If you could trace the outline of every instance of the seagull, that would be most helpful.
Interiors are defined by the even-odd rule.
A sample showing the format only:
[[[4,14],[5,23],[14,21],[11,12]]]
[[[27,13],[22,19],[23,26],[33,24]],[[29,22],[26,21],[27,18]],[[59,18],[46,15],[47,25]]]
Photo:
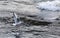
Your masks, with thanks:
[[[16,20],[18,19],[17,14],[13,12],[13,17],[14,23],[11,25],[15,26],[21,24],[23,22]]]

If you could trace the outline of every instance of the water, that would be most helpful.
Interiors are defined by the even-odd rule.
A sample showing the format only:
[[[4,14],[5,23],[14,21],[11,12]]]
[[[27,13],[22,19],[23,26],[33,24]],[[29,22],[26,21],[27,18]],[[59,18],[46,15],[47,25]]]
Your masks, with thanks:
[[[60,15],[60,11],[57,11],[56,7],[53,5],[55,8],[52,7],[50,10],[50,7],[48,6],[48,8],[44,7],[44,4],[43,4],[43,8],[47,8],[43,10],[43,9],[39,9],[41,11],[38,13],[38,16],[37,16],[38,18],[37,19],[39,19],[40,17],[43,18],[43,20],[45,20],[45,21],[52,21],[53,23],[52,24],[44,25],[42,24],[42,25],[39,25],[37,24],[38,23],[38,21],[36,22],[36,25],[33,25],[33,23],[29,23],[34,21],[35,22],[34,20],[32,20],[30,21],[30,20],[29,21],[24,21],[23,19],[21,20],[19,16],[22,16],[23,17],[24,16],[24,19],[26,17],[29,18],[28,15],[25,13],[25,16],[23,15],[24,13],[23,14],[19,14],[20,12],[19,12],[19,9],[21,11],[21,10],[24,9],[23,12],[25,12],[25,10],[26,10],[27,13],[27,10],[30,12],[26,6],[25,4],[26,4],[26,2],[24,2],[23,4],[21,4],[21,7],[19,6],[19,3],[22,3],[22,2],[18,2],[17,4],[16,2],[11,2],[15,0],[10,0],[7,2],[7,0],[2,0],[0,1],[0,5],[1,7],[0,7],[1,9],[0,9],[0,38],[60,38],[60,20],[55,20],[56,18],[59,18],[59,15]],[[14,16],[12,15],[12,12],[14,12],[17,13],[17,15],[20,15],[18,16],[19,19],[19,21],[23,21],[24,22],[18,25],[18,26],[12,26],[13,23],[15,23],[13,22],[12,16]],[[50,4],[52,2],[52,0],[50,1],[50,0],[38,0],[36,1],[36,0],[34,0],[34,2],[35,4],[34,5],[36,5],[38,2],[43,2],[43,3],[46,3],[47,1],[50,1],[50,3],[47,3]],[[16,5],[17,6],[23,9],[20,9],[19,8],[17,9]],[[30,16],[32,18],[36,19],[36,16],[35,17]],[[28,7],[29,7],[30,10],[30,7],[28,6],[31,5],[29,2],[29,5],[27,5]],[[25,6],[25,9],[23,8]],[[4,5],[6,5],[5,7]],[[28,13],[29,15],[30,13]],[[25,20],[27,20],[26,18]],[[53,22],[54,20],[55,22]],[[26,0],[23,0],[26,1]],[[35,8],[38,9],[38,8]],[[6,1],[4,2],[4,1]],[[53,10],[55,10],[53,11]],[[23,13],[21,12],[21,13]],[[17,19],[15,18],[15,19]],[[19,0],[18,0],[19,1]],[[21,0],[22,1],[22,0]],[[29,1],[30,2],[30,1]],[[25,3],[25,4],[24,3]],[[40,4],[40,3],[39,3]],[[7,4],[7,5],[6,4]],[[15,5],[14,5],[15,4]],[[33,4],[32,4],[33,5]],[[46,6],[46,5],[45,5]],[[59,6],[59,5],[58,5]],[[33,8],[33,7],[32,7]],[[42,8],[42,7],[41,7]],[[53,8],[53,9],[52,9]],[[17,9],[17,10],[16,10]],[[27,9],[27,10],[26,10]],[[55,9],[56,9],[56,10]],[[60,9],[59,10],[60,10]],[[2,14],[2,15],[1,15]],[[58,23],[59,22],[59,23]]]
[[[55,21],[53,20],[60,17],[60,5],[59,7],[60,3],[59,0],[53,0],[55,1],[51,1],[41,2],[37,3],[37,6],[36,7],[40,10],[41,10],[40,16],[46,20]]]

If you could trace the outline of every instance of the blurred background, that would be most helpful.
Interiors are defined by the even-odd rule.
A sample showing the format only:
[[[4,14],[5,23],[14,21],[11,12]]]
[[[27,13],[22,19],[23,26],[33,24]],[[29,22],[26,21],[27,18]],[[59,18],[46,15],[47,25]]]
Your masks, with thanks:
[[[60,0],[0,0],[0,38],[60,38]],[[13,14],[14,12],[17,16],[18,21],[23,22],[20,24],[15,26],[11,25],[14,23]]]

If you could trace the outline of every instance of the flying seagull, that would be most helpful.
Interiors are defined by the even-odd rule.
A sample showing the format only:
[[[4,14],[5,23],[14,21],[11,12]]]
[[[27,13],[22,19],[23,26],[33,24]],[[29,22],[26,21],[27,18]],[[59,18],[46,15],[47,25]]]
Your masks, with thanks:
[[[13,26],[14,26],[18,25],[22,23],[21,21],[18,21],[18,17],[16,13],[13,12],[13,19],[14,21]]]

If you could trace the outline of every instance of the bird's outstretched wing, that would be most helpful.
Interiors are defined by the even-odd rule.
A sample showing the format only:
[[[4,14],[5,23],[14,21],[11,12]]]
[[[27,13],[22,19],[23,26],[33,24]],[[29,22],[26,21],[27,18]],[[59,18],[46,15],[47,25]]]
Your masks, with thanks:
[[[15,26],[22,23],[21,21],[18,21],[18,17],[16,13],[13,13],[13,18],[15,19],[13,19],[15,23],[12,24]]]

